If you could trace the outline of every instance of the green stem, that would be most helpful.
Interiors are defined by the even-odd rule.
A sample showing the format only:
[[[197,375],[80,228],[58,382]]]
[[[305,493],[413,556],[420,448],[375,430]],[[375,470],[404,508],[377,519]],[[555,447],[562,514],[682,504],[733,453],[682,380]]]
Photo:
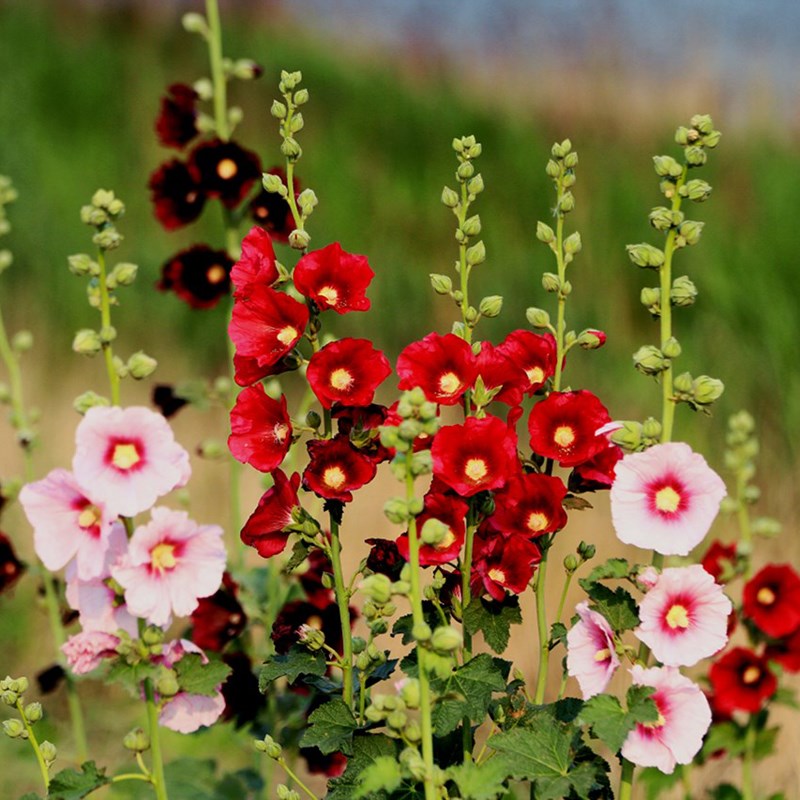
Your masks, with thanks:
[[[41,773],[45,789],[45,794],[48,794],[50,780],[48,768],[40,749],[39,744],[32,727],[27,718],[21,701],[17,698],[16,706],[28,735],[28,739],[34,751]]]
[[[462,294],[462,299],[460,305],[464,330],[464,340],[471,344],[472,330],[467,319],[467,312],[469,305],[468,285],[470,270],[466,257],[467,245],[467,241],[459,243],[460,283],[460,290]],[[467,187],[466,183],[462,183],[461,190],[461,205],[459,217],[459,229],[463,228],[470,205]],[[467,399],[466,406],[469,409],[469,403]]]
[[[742,796],[743,800],[755,800],[753,773],[754,751],[756,740],[756,730],[753,716],[751,716],[747,728],[745,742],[745,750],[742,762]]]
[[[745,550],[746,556],[744,566],[744,577],[747,581],[752,576],[752,554],[751,550],[752,538],[752,530],[750,516],[745,497],[745,492],[747,485],[747,477],[741,469],[736,473],[736,485],[737,519],[739,527],[741,541],[747,546]]]
[[[462,621],[467,607],[471,601],[471,592],[470,583],[472,562],[473,558],[474,538],[476,527],[470,510],[467,517],[464,550],[464,556],[461,565],[462,614]],[[472,644],[472,637],[463,625],[463,644],[462,653],[464,663],[471,658]]]
[[[148,775],[141,773],[126,773],[115,775],[110,778],[111,783],[116,783],[128,780],[140,780],[148,782],[152,782],[150,777]]]
[[[285,759],[282,757],[277,760],[278,762],[292,781],[305,792],[306,795],[312,800],[318,800],[317,796],[314,793],[309,787],[305,785],[291,768]]]
[[[209,30],[208,43],[213,91],[213,101],[216,132],[220,139],[229,140],[229,132],[227,114],[226,80],[222,64],[222,50],[220,17],[217,0],[206,0],[206,13]]]
[[[286,162],[287,188],[288,192],[286,200],[290,208],[296,229],[300,230],[304,230],[304,221],[297,206],[295,195],[294,182],[294,169],[295,161],[287,157]],[[287,125],[291,118],[292,112],[290,109]]]
[[[167,788],[165,779],[163,759],[158,721],[158,712],[155,701],[153,685],[151,679],[147,677],[144,681],[144,691],[147,709],[148,725],[148,730],[151,742],[152,780],[157,800],[168,800]]]
[[[565,347],[564,343],[566,324],[565,318],[566,296],[559,290],[558,295],[556,335],[556,343],[557,347],[555,372],[553,383],[553,391],[560,391]],[[556,238],[556,255],[558,276],[560,285],[563,285],[566,279],[566,268],[563,255],[563,236],[564,214],[559,210],[557,215]],[[559,207],[563,188],[559,177],[557,194]]]
[[[556,622],[560,622],[565,604],[568,592],[574,572],[567,572],[561,594],[557,611]]]
[[[619,789],[617,796],[617,800],[631,800],[634,782],[634,776],[635,764],[623,758]]]
[[[111,319],[110,296],[107,284],[107,275],[105,255],[105,251],[101,249],[98,253],[98,262],[100,270],[99,278],[101,323],[101,331],[111,329]],[[113,351],[111,342],[103,341],[102,345],[111,391],[111,403],[117,407],[120,403],[120,378],[113,364]]]
[[[546,690],[549,665],[549,636],[546,611],[546,577],[548,549],[543,549],[541,562],[538,567],[538,573],[536,583],[536,603],[537,625],[539,644],[539,662],[534,702],[537,706],[543,704]]]
[[[641,641],[637,656],[637,660],[642,663],[645,667],[648,665],[651,649]],[[653,550],[652,561],[652,566],[659,572],[662,570],[664,562],[664,555]]]
[[[339,537],[339,527],[332,514],[330,520],[331,537],[330,550],[334,581],[334,586],[342,632],[343,651],[342,658],[343,684],[343,699],[350,709],[354,709],[353,686],[353,657],[352,636],[349,603],[350,596],[344,583],[343,570],[341,560],[341,545]]]

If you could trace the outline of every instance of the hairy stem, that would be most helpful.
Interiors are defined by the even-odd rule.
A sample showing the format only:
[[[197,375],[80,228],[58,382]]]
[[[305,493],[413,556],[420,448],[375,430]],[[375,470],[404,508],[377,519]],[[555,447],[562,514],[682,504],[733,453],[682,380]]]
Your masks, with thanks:
[[[626,759],[622,759],[622,769],[620,779],[619,790],[617,796],[617,800],[631,800],[633,788],[635,765]]]
[[[101,323],[101,331],[111,329],[110,295],[107,284],[107,276],[105,251],[100,249],[98,253],[98,262],[100,270],[99,279]],[[120,403],[120,378],[113,363],[113,351],[111,342],[103,340],[102,347],[109,380],[111,395],[111,403],[117,407]]]
[[[23,705],[20,699],[17,699],[16,706],[28,735],[28,739],[35,754],[41,773],[45,789],[45,794],[47,794],[49,789],[49,770],[40,749],[39,744],[32,727],[26,716]]]
[[[549,667],[549,636],[545,601],[547,560],[548,550],[544,549],[542,555],[542,559],[538,567],[538,573],[536,583],[536,603],[537,625],[539,645],[539,661],[534,701],[538,705],[543,704],[545,696]]]
[[[216,132],[220,139],[229,140],[229,130],[227,116],[227,86],[222,64],[222,50],[220,17],[217,0],[206,0],[206,14],[209,28],[208,43],[213,91],[213,102]]]
[[[157,800],[168,800],[167,788],[165,779],[163,758],[158,721],[158,712],[155,702],[152,680],[148,678],[143,681],[147,711],[148,723],[148,730],[151,742],[151,750],[152,770],[151,777]]]
[[[334,586],[342,632],[343,651],[342,658],[343,682],[343,699],[350,709],[354,709],[353,686],[353,655],[352,636],[349,605],[350,594],[344,583],[343,570],[341,560],[341,545],[339,537],[339,527],[332,514],[330,520],[331,535],[330,550],[334,581]]]

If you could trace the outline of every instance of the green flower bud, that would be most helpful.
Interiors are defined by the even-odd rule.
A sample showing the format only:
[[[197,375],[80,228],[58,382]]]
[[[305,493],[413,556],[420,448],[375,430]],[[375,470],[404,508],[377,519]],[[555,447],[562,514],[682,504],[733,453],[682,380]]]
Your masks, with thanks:
[[[451,533],[450,527],[438,519],[434,518],[430,518],[425,521],[420,532],[420,538],[424,544],[434,546],[443,543]]]
[[[322,649],[325,644],[325,637],[323,631],[306,624],[302,624],[299,629],[299,642],[311,652],[316,652]]]
[[[23,676],[15,679],[11,679],[10,688],[18,694],[21,695],[25,694],[28,690],[29,686],[29,680]]]
[[[418,642],[425,642],[431,639],[432,632],[430,627],[426,622],[422,621],[423,622],[415,623],[412,629],[412,637]]]
[[[26,330],[22,330],[14,334],[11,342],[12,348],[16,353],[23,353],[29,351],[33,346],[33,336],[31,332]]]
[[[407,708],[412,709],[418,709],[420,702],[420,689],[419,680],[415,678],[408,678],[404,681],[400,691],[400,696]]]
[[[57,759],[57,748],[53,743],[45,739],[39,746],[40,754],[48,767]]]
[[[563,283],[561,287],[560,294],[565,297],[571,294],[572,289],[572,285],[570,281],[566,279]],[[566,335],[569,337],[569,334]],[[574,338],[574,332],[573,335]]]
[[[127,286],[133,284],[137,276],[138,270],[138,266],[132,263],[123,262],[116,264],[109,277],[116,283],[121,286]]]
[[[537,224],[536,236],[538,240],[546,244],[550,244],[555,241],[555,234],[552,228],[544,222],[539,221]]]
[[[21,720],[14,718],[14,719],[3,720],[3,729],[7,736],[11,738],[27,738],[27,733]]]
[[[703,147],[695,145],[685,147],[684,151],[686,162],[691,166],[701,166],[705,164],[707,160],[707,155]]]
[[[503,299],[501,296],[494,295],[483,298],[479,304],[479,313],[483,316],[489,318],[496,318],[501,312],[503,303]]]
[[[652,345],[646,345],[639,348],[633,355],[634,367],[639,371],[646,375],[656,375],[667,369],[668,364],[662,352],[656,347]]]
[[[155,682],[157,693],[163,697],[170,697],[178,694],[181,690],[176,674],[173,670],[164,670],[158,677]]]
[[[541,280],[544,290],[551,293],[558,292],[562,287],[561,280],[557,274],[549,272],[544,272]]]
[[[283,195],[289,194],[280,176],[268,173],[264,173],[262,176],[262,185],[265,190],[270,193],[277,193]]]
[[[314,209],[318,204],[318,199],[314,191],[310,188],[302,191],[297,198],[297,202],[304,216],[306,217],[310,216]]]
[[[625,246],[631,262],[640,267],[657,269],[663,265],[665,256],[663,251],[653,246],[646,243],[642,243]]]
[[[641,291],[640,297],[641,303],[653,313],[657,313],[660,312],[660,288],[656,287],[644,287]]]
[[[475,170],[473,165],[468,160],[459,164],[456,172],[457,178],[462,182],[466,181],[473,177]]]
[[[526,311],[526,318],[530,325],[535,328],[548,328],[550,325],[550,317],[548,312],[542,309],[533,307],[529,307]]]
[[[42,720],[43,710],[40,702],[34,702],[27,705],[24,709],[25,716],[31,724]]]
[[[547,163],[545,170],[547,175],[552,178],[555,179],[559,177],[561,170],[560,166],[555,160],[550,159]]]
[[[678,240],[675,241],[677,245],[679,240],[683,240],[679,244],[695,245],[700,239],[704,224],[703,222],[691,220],[685,220],[678,228]]]
[[[582,245],[581,237],[579,232],[576,231],[569,235],[564,242],[564,249],[567,254],[574,254],[580,252]]]
[[[277,792],[278,800],[300,800],[299,794],[295,791],[289,788],[283,784],[279,784],[277,788]]]
[[[673,382],[673,388],[676,394],[688,397],[692,395],[693,391],[693,380],[692,375],[688,372],[684,372],[674,377]]]
[[[476,214],[466,220],[461,227],[461,230],[465,235],[470,237],[478,235],[481,231],[481,223],[480,216]]]
[[[293,137],[289,136],[284,138],[280,147],[281,152],[287,159],[296,160],[300,158],[302,154],[302,150],[298,142]]]
[[[686,276],[680,276],[673,281],[672,287],[670,293],[670,300],[672,304],[677,307],[686,307],[690,306],[694,303],[698,293],[695,284]]]
[[[386,720],[387,726],[393,730],[400,731],[404,728],[408,720],[408,716],[404,711],[396,710],[389,714]]]
[[[577,557],[573,554],[569,554],[564,558],[563,565],[565,570],[569,573],[575,572],[578,567],[578,561]]]
[[[679,357],[681,353],[681,346],[675,337],[671,337],[663,344],[663,355],[668,358],[673,359]]]
[[[555,143],[551,148],[551,153],[554,158],[563,159],[570,151],[572,146],[570,139],[566,139],[559,143]]]
[[[481,241],[477,241],[476,244],[467,249],[466,254],[466,261],[469,266],[475,266],[484,262],[486,258],[485,244]]]
[[[403,498],[395,497],[386,501],[383,508],[384,514],[390,522],[397,524],[403,524],[408,521],[410,516],[407,502]]]
[[[17,693],[12,691],[9,689],[4,689],[0,694],[0,700],[7,705],[12,707],[15,706],[18,699]]]
[[[578,164],[578,153],[573,151],[567,154],[564,158],[564,166],[569,169],[574,169]]]
[[[721,138],[721,132],[715,130],[708,134],[703,136],[703,143],[706,148],[710,149],[714,149],[718,145]]]
[[[296,106],[301,106],[306,104],[309,100],[309,93],[307,89],[303,88],[295,92],[293,97],[293,101]]]
[[[102,342],[99,335],[96,331],[89,329],[81,329],[75,336],[72,343],[72,348],[74,352],[85,355],[92,356],[98,354],[102,349]]]
[[[433,633],[431,640],[431,645],[434,650],[445,653],[454,651],[461,647],[463,643],[463,639],[461,633],[452,626],[443,626],[437,628]]]
[[[752,521],[752,531],[754,535],[769,538],[773,538],[779,535],[782,530],[782,526],[780,522],[774,519],[766,517],[758,517]]]
[[[304,119],[301,113],[297,112],[292,118],[288,126],[289,130],[292,134],[298,133],[304,126]]]
[[[190,12],[183,15],[182,20],[182,25],[185,31],[198,34],[205,36],[209,36],[209,29],[206,19],[199,13]]]
[[[142,351],[138,351],[131,356],[127,363],[127,368],[129,373],[134,379],[139,380],[143,379],[151,375],[157,367],[157,361],[153,358],[147,355]]]
[[[447,207],[452,209],[457,207],[459,204],[459,197],[457,192],[449,187],[445,186],[442,191],[441,196],[441,202]]]
[[[70,272],[77,276],[94,276],[99,274],[99,265],[88,256],[90,255],[81,253],[72,255],[68,257],[68,263]]]
[[[718,399],[724,391],[724,385],[722,381],[705,375],[701,375],[694,380],[693,387],[693,393],[695,402],[702,405],[707,405],[712,403]]]
[[[389,602],[392,596],[392,582],[388,576],[380,573],[376,573],[368,576],[362,580],[359,587],[363,594],[374,602],[379,605]]]
[[[742,410],[732,415],[729,420],[729,427],[734,430],[744,434],[750,434],[754,432],[755,428],[755,423],[754,419],[750,413],[744,410]]]
[[[76,397],[73,403],[73,407],[79,414],[83,415],[91,408],[97,406],[110,406],[110,400],[92,391],[87,391]]]
[[[430,449],[426,449],[412,454],[411,458],[410,467],[411,474],[415,477],[432,473],[432,458]]]
[[[710,115],[698,115],[700,114],[692,116],[690,120],[690,125],[701,134],[710,134],[713,130],[713,122]]]
[[[311,238],[307,231],[299,229],[294,229],[289,235],[289,243],[292,248],[298,250],[305,250],[308,246]]]
[[[680,192],[682,196],[686,197],[696,202],[702,202],[708,199],[712,191],[712,187],[705,181],[700,179],[694,179],[689,181],[682,187]]]
[[[676,160],[670,156],[656,156],[653,158],[656,174],[661,177],[668,177],[677,178],[681,176],[683,169],[681,165]]]
[[[642,436],[647,439],[654,440],[660,439],[662,432],[662,426],[659,421],[652,417],[648,417],[644,422],[641,428]]]
[[[449,295],[453,286],[451,278],[445,275],[439,274],[430,274],[430,278],[432,287],[435,292],[440,295]]]
[[[109,227],[97,233],[93,236],[92,240],[100,249],[108,251],[119,247],[123,240],[123,236],[114,228]]]
[[[577,336],[575,343],[585,350],[591,350],[600,348],[606,342],[606,336],[604,332],[593,329],[586,329]]]
[[[573,194],[567,190],[561,197],[558,203],[558,207],[561,212],[565,214],[574,210],[575,204],[575,200]]]
[[[147,732],[140,727],[136,727],[127,733],[123,740],[123,746],[127,749],[133,752],[146,752],[151,747],[150,738]]]
[[[578,546],[577,551],[580,557],[585,561],[592,559],[596,553],[596,545],[587,543],[585,541],[581,541]]]
[[[484,188],[484,182],[481,174],[479,173],[467,182],[467,193],[473,197],[483,192]]]

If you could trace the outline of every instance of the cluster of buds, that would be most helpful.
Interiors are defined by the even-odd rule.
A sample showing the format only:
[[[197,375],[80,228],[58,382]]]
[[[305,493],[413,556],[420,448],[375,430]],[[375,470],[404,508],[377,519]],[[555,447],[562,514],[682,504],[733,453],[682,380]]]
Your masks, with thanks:
[[[405,576],[401,574],[400,580],[392,581],[387,575],[380,573],[374,573],[364,578],[359,585],[359,589],[366,599],[362,611],[365,619],[373,636],[385,633],[388,629],[388,622],[394,615],[397,609],[391,598],[395,596],[407,596],[411,587]],[[408,573],[408,564],[403,571]]]
[[[13,186],[11,179],[4,175],[0,175],[0,236],[5,235],[11,231],[11,225],[7,218],[7,214],[5,207],[13,202],[17,199],[18,195],[16,190]],[[12,263],[12,257],[10,251],[6,250],[0,250],[0,273]]]
[[[89,204],[82,206],[80,213],[81,222],[97,230],[92,239],[98,248],[105,251],[117,248],[122,242],[124,237],[117,229],[115,223],[125,213],[125,204],[110,190],[99,189],[94,193]]]
[[[632,421],[624,421],[620,423],[620,427],[610,433],[609,439],[627,453],[641,452],[661,442],[662,428],[661,422],[652,417],[648,417],[644,422]]]
[[[579,567],[594,557],[596,553],[596,546],[582,541],[577,546],[575,555],[571,553],[564,557],[563,565],[565,572],[570,575],[577,571]]]
[[[709,406],[715,402],[722,394],[724,390],[724,385],[722,381],[703,374],[695,378],[688,372],[684,372],[674,378],[673,385],[675,401],[687,403],[694,410],[700,410],[709,414]]]
[[[3,730],[8,737],[14,739],[32,739],[48,770],[56,759],[57,751],[55,745],[48,741],[37,743],[33,737],[32,726],[43,718],[43,709],[39,702],[24,703],[24,695],[30,686],[26,677],[14,678],[7,676],[0,683],[0,699],[4,704],[17,710],[20,718],[14,718],[3,721]]]
[[[416,747],[421,740],[421,729],[418,721],[406,712],[419,708],[420,696],[419,682],[415,679],[409,678],[404,680],[398,694],[394,695],[375,695],[365,714],[366,719],[371,723],[384,725],[388,736],[401,739],[412,747]]]
[[[397,451],[391,463],[392,471],[399,480],[405,480],[407,469],[413,477],[430,474],[432,466],[430,450],[425,449],[414,452],[413,446],[416,439],[421,436],[434,436],[439,426],[436,403],[426,400],[424,391],[418,386],[414,389],[404,392],[397,405],[397,412],[402,421],[396,426],[382,426],[380,430],[381,445]],[[419,512],[413,503],[406,506],[404,514],[413,515]],[[393,504],[391,510],[394,520],[401,512],[401,507]],[[391,509],[385,509],[387,515]]]

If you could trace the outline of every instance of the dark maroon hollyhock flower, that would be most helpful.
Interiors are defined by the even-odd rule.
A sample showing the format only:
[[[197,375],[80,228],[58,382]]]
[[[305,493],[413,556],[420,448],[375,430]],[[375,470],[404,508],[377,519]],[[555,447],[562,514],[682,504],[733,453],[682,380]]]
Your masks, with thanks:
[[[152,393],[152,402],[160,411],[164,417],[169,418],[175,415],[178,411],[190,402],[176,394],[173,386],[166,384],[158,384],[154,386]]]
[[[731,578],[737,560],[736,543],[724,544],[718,540],[714,540],[702,558],[701,564],[706,571],[713,576],[717,583],[721,583],[721,576],[724,574]]]
[[[800,577],[789,564],[770,564],[761,569],[757,574],[746,583],[743,592],[743,616],[751,619],[761,631],[774,638],[780,638],[791,634],[800,628]]]
[[[403,390],[409,390],[418,386],[422,388],[428,400],[444,405],[456,405],[464,393],[474,382],[477,372],[477,360],[469,344],[458,336],[449,333],[443,336],[431,332],[421,340],[408,345],[400,354],[397,361],[397,373],[400,377],[399,388]]]
[[[278,614],[273,625],[271,636],[277,653],[286,653],[294,645],[300,643],[300,627],[305,625],[323,632],[326,644],[338,652],[342,653],[342,633],[337,603],[332,602],[322,608],[304,600],[296,600],[285,604]]]
[[[332,309],[340,314],[355,311],[367,311],[370,307],[370,302],[365,293],[374,275],[365,256],[344,252],[339,243],[335,242],[319,250],[313,251],[301,257],[295,266],[292,276],[295,287],[302,295],[314,301],[321,310]]]
[[[766,648],[765,657],[768,661],[774,661],[780,664],[784,670],[793,673],[800,672],[800,629],[799,629],[786,638],[771,644]]]
[[[295,227],[293,216],[288,201],[276,193],[272,193],[262,189],[249,204],[250,213],[254,221],[271,235],[272,239],[281,243],[287,243],[289,235]],[[286,186],[287,177],[285,171],[279,167],[273,167],[265,174],[278,175]],[[294,181],[295,198],[300,194],[300,183],[295,176]]]
[[[281,464],[287,453],[292,441],[292,429],[285,396],[277,400],[269,396],[261,383],[245,388],[240,392],[230,413],[231,433],[228,438],[228,447],[233,456],[243,463],[249,464],[261,472],[271,472]]]
[[[325,755],[316,747],[310,748],[300,748],[299,753],[305,759],[309,773],[314,774],[323,774],[329,778],[338,777],[343,773],[347,765],[348,758],[341,752],[335,752]]]
[[[590,459],[575,467],[569,477],[568,483],[570,491],[578,493],[601,490],[610,488],[614,480],[616,465],[623,455],[621,449],[610,442],[606,447]]]
[[[492,527],[507,536],[514,535],[530,538],[558,531],[567,524],[567,514],[562,505],[568,489],[559,478],[542,474],[530,473],[513,477],[504,489],[495,496],[496,510],[489,520]]]
[[[206,200],[206,195],[185,164],[178,160],[172,160],[163,164],[154,171],[150,177],[148,184],[156,218],[166,230],[175,230],[192,222],[200,216]]]
[[[331,439],[309,440],[307,444],[310,461],[303,474],[303,487],[325,499],[346,502],[352,501],[352,491],[361,488],[375,477],[377,467],[369,457],[352,447],[347,437],[339,434]]]
[[[709,675],[715,698],[716,705],[724,712],[730,713],[739,710],[754,713],[759,711],[764,703],[775,694],[777,687],[776,676],[770,671],[767,660],[746,648],[737,647],[732,649],[712,664]]]
[[[493,399],[511,406],[518,406],[522,401],[524,392],[528,389],[530,382],[521,365],[517,363],[504,351],[488,342],[483,341],[477,359],[477,371],[487,390],[500,389]]]
[[[434,494],[429,492],[425,498],[424,507],[416,522],[417,535],[420,536],[424,525],[429,519],[437,519],[447,527],[447,532],[442,541],[435,545],[420,544],[419,561],[422,566],[437,565],[455,561],[458,557],[465,539],[466,527],[466,516],[470,506],[461,499],[448,494]],[[409,548],[408,533],[403,533],[396,541],[400,554],[407,562],[409,559]]]
[[[244,544],[255,548],[262,557],[268,558],[284,551],[289,535],[283,530],[293,523],[292,510],[300,505],[297,494],[300,481],[300,474],[294,473],[290,479],[278,468],[272,473],[274,485],[263,494],[259,501],[258,505],[245,524],[241,532],[241,539]]]
[[[271,287],[279,278],[275,254],[269,234],[260,228],[254,226],[243,239],[241,256],[231,269],[231,279],[234,285],[235,294],[240,295],[244,294],[251,284],[263,284]]]
[[[377,538],[369,538],[365,540],[371,547],[366,563],[367,568],[373,572],[385,575],[394,581],[399,579],[402,569],[406,562],[394,541]]]
[[[329,558],[320,550],[315,550],[310,553],[306,562],[307,566],[304,571],[294,573],[298,579],[309,602],[321,609],[327,607],[335,598],[332,590],[327,588],[323,584],[323,574],[333,575],[333,571]]]
[[[266,696],[259,691],[258,679],[253,670],[251,659],[246,653],[238,651],[224,654],[222,660],[233,670],[223,684],[221,690],[225,703],[225,709],[223,713],[223,720],[233,720],[237,729],[255,720],[266,704]]]
[[[392,372],[388,358],[367,339],[344,338],[329,343],[312,355],[307,370],[307,380],[312,390],[324,408],[329,409],[336,401],[348,406],[367,406],[371,404],[377,388]]]
[[[512,537],[492,536],[487,538],[475,537],[471,585],[473,596],[479,596],[486,592],[494,599],[499,601],[504,599],[507,591],[513,594],[521,594],[526,588],[533,576],[535,567],[542,558],[538,547],[528,539],[516,536]]]
[[[546,398],[540,401],[532,408],[528,421],[531,448],[534,453],[555,460],[563,467],[573,467],[587,461],[608,447],[607,439],[594,433],[611,419],[608,412],[597,397],[587,390],[568,392],[553,392]]]
[[[0,531],[0,594],[7,590],[11,589],[26,569],[26,565],[18,559],[15,552],[10,539]]]
[[[463,425],[443,426],[434,438],[432,448],[433,474],[463,497],[469,497],[481,491],[499,489],[520,469],[516,446],[516,434],[501,420],[490,415],[482,419],[469,417]]]
[[[255,181],[261,177],[261,167],[259,158],[256,154],[243,148],[234,142],[215,139],[198,144],[191,152],[188,165],[192,175],[205,192],[208,197],[218,198],[226,208],[234,208],[244,199]]]
[[[58,664],[54,664],[36,673],[36,680],[40,693],[44,695],[54,692],[60,685],[66,675],[64,668]]]
[[[162,291],[171,291],[195,309],[205,309],[214,307],[222,297],[227,296],[230,291],[230,273],[233,262],[223,250],[214,250],[203,244],[193,246],[174,255],[162,267],[162,277],[155,287]]]
[[[192,87],[182,83],[174,83],[168,87],[166,96],[162,97],[159,114],[156,119],[155,128],[160,143],[167,147],[181,149],[199,133],[196,125],[197,115],[196,105],[199,95]]]
[[[234,640],[244,631],[247,621],[245,613],[237,598],[238,586],[229,573],[225,571],[221,588],[212,596],[199,599],[197,608],[191,615],[192,627],[191,640],[205,651],[221,652],[228,643]]]
[[[497,349],[523,370],[526,376],[525,393],[532,394],[541,388],[550,377],[555,373],[557,349],[555,339],[550,333],[538,334],[525,330],[518,330],[510,332]]]

